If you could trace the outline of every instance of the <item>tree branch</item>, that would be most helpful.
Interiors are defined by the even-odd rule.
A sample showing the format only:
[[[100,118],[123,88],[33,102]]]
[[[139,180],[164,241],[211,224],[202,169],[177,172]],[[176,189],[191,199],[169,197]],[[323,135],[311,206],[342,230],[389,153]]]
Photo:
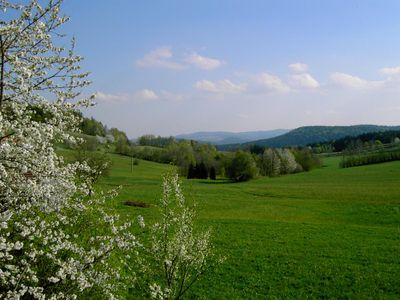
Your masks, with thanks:
[[[5,67],[5,63],[4,58],[5,60],[5,54],[4,43],[2,35],[0,35],[0,58],[1,62],[0,69],[0,109],[1,109],[3,101],[4,93],[4,79]]]
[[[11,133],[4,136],[0,137],[0,145],[3,140],[4,139],[5,139],[15,134],[14,133],[14,132]]]
[[[14,37],[8,44],[11,45],[27,30],[36,23],[40,20],[55,7],[61,3],[61,0],[59,0],[54,3],[54,4],[48,6],[39,16],[35,16],[31,22],[30,22],[16,35]]]

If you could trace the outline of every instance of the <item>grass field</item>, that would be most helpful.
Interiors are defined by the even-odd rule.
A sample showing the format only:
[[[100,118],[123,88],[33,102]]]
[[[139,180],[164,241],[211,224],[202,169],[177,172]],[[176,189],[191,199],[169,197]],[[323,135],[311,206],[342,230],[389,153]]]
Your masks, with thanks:
[[[199,216],[198,221],[199,226],[213,228],[213,239],[218,252],[227,258],[221,267],[202,278],[186,296],[190,298],[213,299],[280,299],[285,298],[400,299],[400,162],[395,162],[345,169],[338,168],[340,157],[324,159],[324,167],[310,172],[273,178],[262,178],[244,183],[229,183],[223,180],[212,181],[204,180],[184,180],[184,189],[187,198],[198,203]],[[111,204],[123,217],[135,219],[139,213],[149,222],[153,220],[157,208],[136,208],[123,205],[124,200],[139,200],[155,205],[161,193],[161,174],[173,167],[165,165],[142,161],[131,170],[129,157],[112,156],[113,166],[110,176],[100,182],[104,188],[124,185],[119,195]]]

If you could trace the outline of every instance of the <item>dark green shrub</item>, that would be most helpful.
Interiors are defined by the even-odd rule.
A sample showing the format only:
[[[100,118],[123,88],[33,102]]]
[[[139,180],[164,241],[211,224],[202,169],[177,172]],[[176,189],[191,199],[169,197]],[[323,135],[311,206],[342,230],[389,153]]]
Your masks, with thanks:
[[[237,151],[232,158],[227,161],[226,168],[226,175],[231,179],[237,182],[246,181],[255,177],[258,175],[258,169],[252,155],[250,153],[242,151]]]
[[[196,177],[195,171],[196,173],[195,166],[191,163],[189,166],[188,170],[187,179],[192,179],[196,178],[195,175]]]
[[[210,169],[209,176],[211,180],[216,180],[216,172],[215,167],[212,166]]]
[[[206,166],[202,161],[201,163],[196,166],[196,178],[203,179],[207,179],[208,177],[208,172]]]

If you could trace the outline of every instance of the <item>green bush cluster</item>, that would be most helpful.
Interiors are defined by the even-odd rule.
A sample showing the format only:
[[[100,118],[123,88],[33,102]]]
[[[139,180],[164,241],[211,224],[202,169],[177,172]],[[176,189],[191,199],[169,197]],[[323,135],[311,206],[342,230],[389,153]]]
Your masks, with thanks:
[[[226,163],[226,175],[234,181],[238,182],[242,181],[246,181],[255,177],[260,173],[256,165],[256,163],[252,155],[248,152],[241,151],[237,151]]]
[[[303,148],[305,149],[296,150],[292,150],[293,153],[295,157],[296,162],[300,165],[302,170],[305,171],[310,171],[310,170],[321,166],[321,161],[319,157],[317,155],[313,154],[311,150],[307,148]]]

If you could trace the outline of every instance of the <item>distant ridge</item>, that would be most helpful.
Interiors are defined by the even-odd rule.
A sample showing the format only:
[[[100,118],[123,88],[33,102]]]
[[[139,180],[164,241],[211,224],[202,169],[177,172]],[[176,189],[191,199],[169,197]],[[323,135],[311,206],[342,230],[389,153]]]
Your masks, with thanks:
[[[286,133],[291,130],[285,129],[275,129],[277,130],[260,131],[238,132],[240,133],[222,131],[208,132],[198,132],[187,134],[182,134],[175,136],[176,139],[183,140],[193,140],[205,143],[210,143],[215,145],[232,144],[239,144],[244,143],[255,140],[266,139],[278,136]]]
[[[310,144],[330,141],[350,136],[356,136],[367,133],[384,131],[395,130],[400,130],[400,126],[363,125],[353,125],[351,126],[306,126],[297,128],[279,136],[265,139],[261,139],[238,144],[223,145],[219,146],[219,149],[224,150],[239,148],[251,145],[256,145],[266,147],[276,147],[274,148],[293,146],[304,146]]]

